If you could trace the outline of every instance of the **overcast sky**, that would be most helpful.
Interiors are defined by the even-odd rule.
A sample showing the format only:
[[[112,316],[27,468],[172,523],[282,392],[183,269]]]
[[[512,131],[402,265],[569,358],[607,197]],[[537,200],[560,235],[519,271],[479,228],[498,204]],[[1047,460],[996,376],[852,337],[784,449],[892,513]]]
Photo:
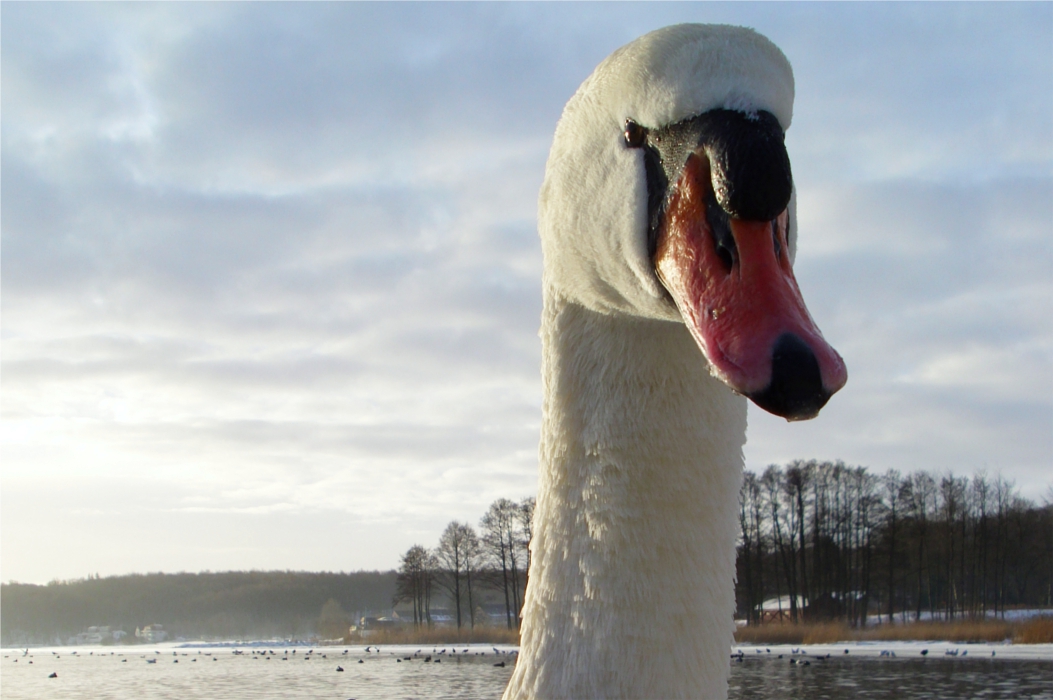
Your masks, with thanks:
[[[1053,471],[1053,4],[497,4],[40,4],[2,3],[2,580],[32,582],[146,571],[391,568],[414,542],[431,546],[451,518],[475,523],[494,499],[535,493],[540,415],[540,248],[535,229],[536,198],[553,129],[564,103],[597,63],[617,47],[654,28],[685,21],[751,25],[779,44],[794,66],[798,99],[787,141],[798,193],[800,224],[797,276],[814,318],[849,366],[849,384],[812,423],[788,424],[751,407],[746,466],[755,470],[797,458],[840,459],[872,469],[1002,473],[1036,501],[1049,494]]]

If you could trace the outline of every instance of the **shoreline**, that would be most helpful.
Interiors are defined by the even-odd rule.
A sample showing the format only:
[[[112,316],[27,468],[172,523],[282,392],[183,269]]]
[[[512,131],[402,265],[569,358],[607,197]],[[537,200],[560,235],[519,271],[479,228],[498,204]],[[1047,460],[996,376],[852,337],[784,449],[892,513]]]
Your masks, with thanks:
[[[987,620],[927,621],[872,625],[864,627],[852,627],[842,622],[771,624],[738,627],[735,632],[736,643],[771,644],[836,644],[850,642],[864,642],[887,643],[898,641],[969,643],[999,643],[1007,640],[1024,644],[1040,644],[1053,643],[1053,616],[1039,615],[1017,620]]]
[[[731,660],[781,659],[787,662],[791,659],[809,660],[864,659],[887,661],[910,659],[969,661],[1001,660],[1006,661],[1053,661],[1053,643],[1021,644],[1009,642],[985,642],[965,643],[945,641],[897,641],[887,642],[871,641],[828,643],[803,645],[787,644],[742,643],[729,646]],[[325,646],[289,640],[238,641],[229,640],[212,642],[166,642],[162,644],[118,647],[97,645],[29,647],[28,655],[85,656],[114,656],[177,655],[220,653],[224,655],[263,649],[314,649],[316,654],[346,653],[350,657],[380,658],[403,655],[420,650],[421,644],[394,644],[381,646],[378,652],[375,645],[352,644]],[[437,643],[422,645],[440,652],[444,648],[459,656],[467,650],[470,655],[482,654],[516,656],[518,645],[478,643]],[[25,655],[26,648],[5,647],[1,649],[5,658]]]

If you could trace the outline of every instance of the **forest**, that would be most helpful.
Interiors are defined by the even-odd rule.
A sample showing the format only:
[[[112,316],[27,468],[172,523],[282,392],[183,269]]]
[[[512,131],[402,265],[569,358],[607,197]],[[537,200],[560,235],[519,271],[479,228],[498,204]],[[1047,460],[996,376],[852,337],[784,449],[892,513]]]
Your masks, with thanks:
[[[349,619],[356,611],[389,610],[395,585],[395,572],[316,573],[283,571],[253,571],[216,573],[138,574],[50,583],[46,586],[5,582],[0,588],[0,609],[3,613],[0,634],[3,644],[54,643],[98,624],[126,631],[130,641],[136,627],[162,623],[170,637],[240,639],[303,638],[316,634],[324,619],[320,619],[324,607],[329,618],[334,610]]]
[[[772,465],[759,474],[746,470],[739,496],[740,537],[737,560],[737,616],[753,626],[764,622],[840,622],[856,627],[877,622],[1002,616],[1014,608],[1053,608],[1053,490],[1041,505],[1021,497],[1011,481],[979,471],[971,477],[917,471],[904,475],[894,469],[881,474],[839,462],[795,461],[784,466]],[[476,526],[466,522],[450,521],[432,548],[416,543],[401,556],[398,571],[345,573],[259,572],[148,574],[54,582],[45,586],[11,583],[0,586],[3,644],[50,643],[96,624],[132,632],[138,626],[161,623],[172,637],[239,639],[338,637],[361,616],[398,610],[403,622],[419,627],[496,625],[518,629],[529,567],[535,499],[501,499],[491,504]]]
[[[906,475],[894,470],[875,475],[867,469],[838,462],[794,461],[784,467],[771,465],[760,475],[746,471],[738,502],[741,531],[737,562],[737,614],[753,624],[772,619],[814,622],[836,620],[855,626],[882,621],[1000,617],[1010,608],[1053,606],[1053,490],[1041,506],[1021,497],[1011,481],[979,471],[970,478],[919,470]],[[761,609],[762,601],[782,598],[780,610]]]
[[[1011,481],[979,471],[972,478],[919,470],[905,475],[893,470],[877,475],[862,467],[811,460],[769,466],[761,475],[746,470],[739,497],[740,537],[737,554],[736,617],[755,625],[764,622],[842,622],[855,627],[878,622],[1003,616],[1011,607],[1053,608],[1053,491],[1042,506],[1021,497]],[[396,600],[412,602],[414,624],[432,624],[431,605],[435,598],[451,606],[458,627],[474,624],[479,590],[495,590],[503,602],[507,627],[518,626],[529,563],[534,498],[517,503],[501,498],[484,514],[478,531],[469,524],[451,521],[433,550],[417,544],[403,555],[398,574]]]

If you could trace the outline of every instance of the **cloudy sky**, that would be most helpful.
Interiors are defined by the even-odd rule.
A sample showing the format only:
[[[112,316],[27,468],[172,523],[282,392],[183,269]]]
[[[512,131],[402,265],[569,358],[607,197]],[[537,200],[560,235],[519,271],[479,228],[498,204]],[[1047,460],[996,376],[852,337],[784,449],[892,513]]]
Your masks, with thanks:
[[[541,256],[535,230],[535,202],[553,129],[564,103],[595,65],[617,47],[653,28],[684,21],[744,24],[773,38],[794,64],[798,102],[787,140],[798,191],[801,230],[796,273],[815,319],[849,364],[850,382],[814,422],[790,425],[751,407],[747,467],[814,457],[885,469],[1002,473],[1033,499],[1049,493],[1053,465],[1053,4],[585,4],[4,4],[2,8],[2,460],[0,579],[33,582],[140,571],[389,568],[415,541],[430,546],[451,518],[476,522],[493,499],[534,494],[540,414],[539,339]]]

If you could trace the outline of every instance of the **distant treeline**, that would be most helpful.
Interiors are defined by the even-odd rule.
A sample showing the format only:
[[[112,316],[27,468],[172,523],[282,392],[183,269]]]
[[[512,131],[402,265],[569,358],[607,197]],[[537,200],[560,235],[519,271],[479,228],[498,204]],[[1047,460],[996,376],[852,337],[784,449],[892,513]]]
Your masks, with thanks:
[[[764,621],[841,621],[856,626],[880,614],[884,619],[973,618],[1002,614],[1011,606],[1053,607],[1053,504],[1038,505],[1020,497],[1011,481],[979,472],[971,478],[918,471],[905,475],[893,469],[879,476],[862,467],[813,460],[768,467],[761,475],[745,472],[739,503],[741,534],[737,555],[737,615],[755,624]],[[416,544],[402,556],[395,603],[412,603],[412,618],[417,625],[433,625],[432,603],[446,604],[457,625],[476,625],[480,596],[497,592],[508,628],[518,627],[529,566],[534,498],[517,503],[503,498],[493,503],[476,528],[466,523],[450,522],[433,549]],[[782,598],[782,609],[763,610],[764,601]]]
[[[739,502],[741,534],[737,560],[737,614],[753,623],[772,618],[800,621],[840,620],[856,626],[874,614],[894,619],[982,617],[1018,606],[1053,606],[1053,504],[1038,505],[1021,497],[1009,480],[979,472],[971,478],[920,471],[905,475],[893,470],[880,475],[840,462],[795,461],[784,467],[772,465],[760,475],[746,471]],[[254,572],[131,575],[35,585],[10,583],[0,586],[3,644],[54,643],[97,624],[133,633],[136,628],[160,622],[171,637],[243,639],[342,636],[357,614],[402,606],[402,618],[417,625],[454,624],[458,627],[494,623],[495,613],[508,628],[517,628],[527,582],[533,526],[534,498],[494,501],[476,527],[455,521],[447,526],[434,549],[417,544],[403,554],[399,571],[346,573]],[[782,597],[785,602],[782,613],[762,610],[763,601]]]
[[[324,607],[350,612],[389,609],[395,589],[395,572],[313,573],[284,571],[248,572],[150,574],[107,577],[37,585],[9,583],[0,586],[1,637],[4,644],[49,643],[65,639],[93,625],[107,625],[127,632],[130,641],[136,628],[157,623],[162,624],[170,637],[248,639],[306,637],[316,633]]]
[[[979,472],[971,478],[921,471],[905,474],[892,470],[880,475],[840,462],[795,461],[784,467],[771,465],[760,476],[747,470],[740,494],[741,537],[737,561],[737,614],[753,623],[779,617],[793,621],[841,620],[857,627],[869,616],[883,615],[885,620],[978,617],[1003,614],[1010,606],[1053,606],[1053,504],[1038,505],[1021,497],[1009,480]],[[783,597],[782,612],[761,611],[762,601]]]

